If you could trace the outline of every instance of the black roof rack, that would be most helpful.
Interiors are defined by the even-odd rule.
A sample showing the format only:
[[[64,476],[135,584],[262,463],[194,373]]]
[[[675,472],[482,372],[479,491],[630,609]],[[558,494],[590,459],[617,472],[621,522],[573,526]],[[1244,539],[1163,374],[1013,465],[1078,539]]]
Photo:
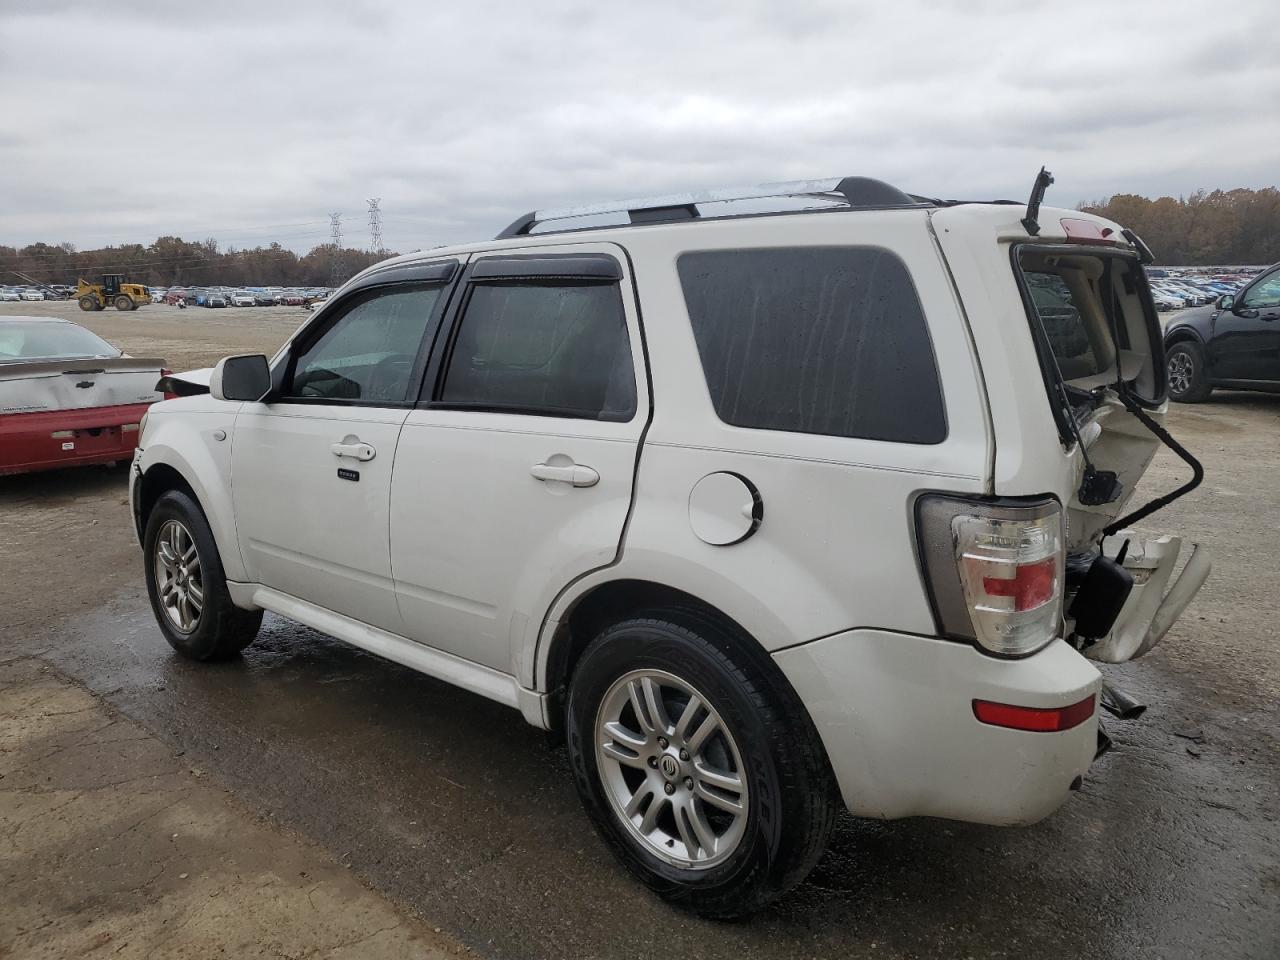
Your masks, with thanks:
[[[533,211],[517,219],[495,238],[502,239],[528,235],[538,226],[549,221],[570,220],[609,214],[626,213],[630,223],[593,228],[602,229],[622,226],[703,219],[698,205],[733,201],[778,198],[811,198],[843,202],[846,206],[833,209],[891,209],[929,206],[931,202],[910,195],[880,180],[864,177],[846,177],[820,180],[793,181],[738,188],[722,188],[656,197],[604,202],[574,207]],[[542,230],[539,234],[567,232],[580,228],[567,227],[557,230]],[[761,216],[761,212],[729,216]]]

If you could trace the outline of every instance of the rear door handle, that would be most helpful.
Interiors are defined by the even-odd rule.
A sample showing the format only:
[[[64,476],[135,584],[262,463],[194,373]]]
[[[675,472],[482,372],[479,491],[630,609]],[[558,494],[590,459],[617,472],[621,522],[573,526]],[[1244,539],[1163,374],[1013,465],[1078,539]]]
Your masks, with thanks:
[[[341,442],[331,444],[330,449],[333,455],[340,458],[349,458],[364,462],[372,460],[376,454],[376,449],[369,444],[361,441],[354,437],[347,437]]]
[[[599,482],[600,476],[597,471],[587,466],[579,464],[571,464],[560,466],[544,463],[538,463],[530,468],[530,474],[535,478],[542,481],[558,481],[570,483],[576,487],[590,487]]]

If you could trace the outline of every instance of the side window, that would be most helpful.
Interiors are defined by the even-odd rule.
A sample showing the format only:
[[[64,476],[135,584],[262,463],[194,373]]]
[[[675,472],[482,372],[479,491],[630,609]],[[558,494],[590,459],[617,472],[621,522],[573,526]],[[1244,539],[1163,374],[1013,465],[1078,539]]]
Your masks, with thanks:
[[[942,442],[947,432],[942,394],[926,320],[906,266],[894,253],[874,247],[799,247],[692,252],[679,256],[678,271],[710,396],[721,421],[742,427],[925,444]]]
[[[629,421],[636,410],[636,390],[632,357],[618,283],[572,282],[539,283],[506,281],[473,284],[448,363],[440,400],[449,405],[543,415],[614,421]]]
[[[357,293],[347,305],[337,305],[338,319],[294,357],[291,379],[284,392],[287,397],[382,403],[398,403],[406,401],[415,361],[424,336],[435,327],[437,303],[445,286],[440,284],[422,285],[404,284]]]
[[[1245,296],[1243,305],[1249,308],[1256,308],[1280,306],[1280,272],[1279,271],[1255,285]]]

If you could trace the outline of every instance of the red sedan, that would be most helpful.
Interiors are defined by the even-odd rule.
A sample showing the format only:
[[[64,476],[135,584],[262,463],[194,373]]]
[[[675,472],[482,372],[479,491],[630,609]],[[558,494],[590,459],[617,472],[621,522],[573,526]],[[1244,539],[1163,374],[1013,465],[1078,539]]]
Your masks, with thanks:
[[[74,466],[130,460],[137,441],[140,420],[150,404],[164,397],[154,388],[164,373],[164,360],[129,358],[92,332],[72,322],[55,318],[0,317],[0,476]]]

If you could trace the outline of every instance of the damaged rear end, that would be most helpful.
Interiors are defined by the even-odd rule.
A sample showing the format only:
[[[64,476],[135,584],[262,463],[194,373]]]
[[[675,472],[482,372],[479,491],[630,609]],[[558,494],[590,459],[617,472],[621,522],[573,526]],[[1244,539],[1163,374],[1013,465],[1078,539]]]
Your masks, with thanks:
[[[1134,525],[1199,484],[1203,474],[1199,463],[1163,427],[1167,405],[1162,342],[1155,309],[1143,270],[1141,242],[1116,226],[1077,216],[1057,218],[1062,236],[1012,244],[1010,254],[1057,438],[1070,464],[1070,482],[1057,490],[1066,509],[1064,634],[1086,657],[1115,664],[1143,656],[1158,644],[1206,580],[1211,566],[1208,552],[1173,535],[1141,536]],[[1138,506],[1133,496],[1139,482],[1162,444],[1183,460],[1191,470],[1191,480],[1178,489]],[[1176,581],[1173,574],[1184,552],[1187,560]]]
[[[1047,498],[1060,519],[1049,521],[1061,543],[1041,552],[1061,559],[1061,578],[1052,590],[1024,577],[1020,566],[1011,585],[998,574],[975,580],[975,606],[1013,612],[1009,622],[1038,620],[1037,637],[1059,636],[1091,659],[1115,664],[1143,656],[1160,642],[1208,577],[1211,559],[1203,548],[1171,534],[1139,535],[1135,525],[1201,482],[1200,464],[1163,427],[1167,404],[1161,332],[1143,266],[1149,254],[1141,240],[1119,225],[1076,211],[1040,209],[1035,195],[1031,205],[961,204],[946,206],[934,215],[933,227],[966,308],[987,389],[993,436],[990,493],[999,498]],[[1162,445],[1186,462],[1192,479],[1181,487],[1150,502],[1135,501],[1135,489]]]

